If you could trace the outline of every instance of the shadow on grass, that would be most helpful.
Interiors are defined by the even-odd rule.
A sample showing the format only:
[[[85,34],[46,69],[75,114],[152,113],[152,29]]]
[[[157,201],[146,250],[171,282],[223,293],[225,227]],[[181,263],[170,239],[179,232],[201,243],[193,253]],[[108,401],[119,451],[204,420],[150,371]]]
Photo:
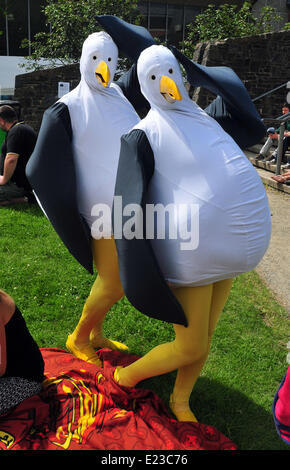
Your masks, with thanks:
[[[192,394],[190,402],[193,411],[196,415],[200,423],[207,424],[213,426],[234,442],[240,451],[259,450],[290,450],[288,446],[281,440],[276,431],[272,414],[272,408],[268,412],[263,408],[255,403],[241,392],[228,387],[216,381],[204,377],[200,377]],[[168,408],[169,396],[172,390],[175,378],[175,374],[169,374],[161,376],[143,381],[140,387],[149,389],[156,393]]]

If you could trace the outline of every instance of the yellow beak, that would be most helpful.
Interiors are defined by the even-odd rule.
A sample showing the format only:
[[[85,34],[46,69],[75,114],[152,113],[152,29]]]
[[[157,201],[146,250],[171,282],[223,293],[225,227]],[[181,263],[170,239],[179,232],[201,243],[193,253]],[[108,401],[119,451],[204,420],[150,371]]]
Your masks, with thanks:
[[[107,87],[109,82],[110,82],[110,72],[109,68],[106,63],[107,62],[101,61],[98,65],[95,71],[95,74],[99,83],[100,83],[105,87]]]
[[[160,92],[164,97],[166,100],[172,103],[177,100],[182,100],[182,97],[176,84],[172,79],[166,76],[162,76],[160,82]]]

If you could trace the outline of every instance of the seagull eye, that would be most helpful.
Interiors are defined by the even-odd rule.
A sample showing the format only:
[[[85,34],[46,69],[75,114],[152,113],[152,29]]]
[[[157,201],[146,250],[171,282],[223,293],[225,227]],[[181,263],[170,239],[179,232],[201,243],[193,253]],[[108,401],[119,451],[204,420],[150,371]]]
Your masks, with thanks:
[[[111,57],[110,58],[109,56],[108,61],[111,61]]]
[[[97,56],[93,56],[93,60],[96,60],[97,58]]]
[[[152,80],[155,80],[156,78],[155,74],[154,76],[153,74],[151,77]]]
[[[171,67],[169,70],[170,75],[171,74],[173,73],[173,69]]]

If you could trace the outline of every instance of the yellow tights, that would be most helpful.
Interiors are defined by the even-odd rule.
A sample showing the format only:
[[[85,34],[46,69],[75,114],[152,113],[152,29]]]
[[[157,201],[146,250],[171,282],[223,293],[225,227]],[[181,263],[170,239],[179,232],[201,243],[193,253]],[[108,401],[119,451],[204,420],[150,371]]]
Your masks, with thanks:
[[[196,287],[184,287],[173,289],[174,293],[182,306],[188,320],[188,327],[174,324],[175,338],[172,342],[158,345],[141,358],[125,368],[117,368],[115,372],[115,379],[122,386],[134,386],[144,379],[170,372],[177,369],[177,375],[173,391],[170,397],[170,406],[178,421],[198,421],[190,409],[189,401],[192,390],[206,360],[210,349],[211,338],[230,292],[232,284],[232,278],[204,286]]]
[[[111,349],[127,350],[127,346],[104,337],[102,333],[102,326],[106,314],[115,303],[124,296],[119,274],[117,254],[114,239],[103,239],[97,240],[93,239],[92,244],[93,258],[98,274],[85,304],[79,321],[73,333],[69,335],[66,343],[67,349],[71,351],[75,356],[88,362],[101,366],[102,365],[95,352],[94,348],[100,348],[107,347]]]

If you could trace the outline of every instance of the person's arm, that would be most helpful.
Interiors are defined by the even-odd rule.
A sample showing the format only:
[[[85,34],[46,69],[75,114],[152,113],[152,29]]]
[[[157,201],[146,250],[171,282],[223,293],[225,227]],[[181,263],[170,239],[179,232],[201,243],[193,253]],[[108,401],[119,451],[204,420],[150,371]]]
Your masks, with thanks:
[[[3,174],[0,178],[0,185],[4,185],[9,182],[15,170],[17,163],[19,155],[15,153],[8,153],[6,156],[4,163],[4,167]]]
[[[273,140],[274,139],[278,139],[279,137],[279,133],[278,135],[276,131],[275,133],[269,133],[269,137]]]
[[[286,121],[284,132],[284,137],[289,137],[290,135],[290,130],[287,129],[287,123]],[[276,128],[276,134],[278,139],[280,136],[280,126],[277,130]]]

